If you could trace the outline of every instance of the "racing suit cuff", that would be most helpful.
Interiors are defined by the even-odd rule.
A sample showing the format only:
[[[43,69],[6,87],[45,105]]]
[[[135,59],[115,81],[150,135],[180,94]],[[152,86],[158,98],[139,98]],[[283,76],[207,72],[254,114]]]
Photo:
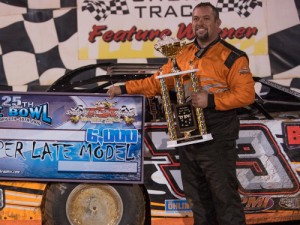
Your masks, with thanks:
[[[207,108],[215,108],[215,106],[214,95],[212,94],[208,94],[208,103]]]
[[[119,86],[121,90],[122,95],[123,94],[127,94],[126,86],[125,85],[121,85]]]

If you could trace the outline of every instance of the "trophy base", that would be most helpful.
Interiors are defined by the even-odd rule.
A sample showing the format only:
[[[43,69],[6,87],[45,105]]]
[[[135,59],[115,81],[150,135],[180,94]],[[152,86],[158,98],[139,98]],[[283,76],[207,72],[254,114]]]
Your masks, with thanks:
[[[211,134],[203,134],[205,135],[200,135],[192,136],[192,137],[187,139],[185,138],[181,138],[176,140],[172,140],[167,142],[167,148],[176,147],[178,147],[193,144],[208,141],[213,139]]]

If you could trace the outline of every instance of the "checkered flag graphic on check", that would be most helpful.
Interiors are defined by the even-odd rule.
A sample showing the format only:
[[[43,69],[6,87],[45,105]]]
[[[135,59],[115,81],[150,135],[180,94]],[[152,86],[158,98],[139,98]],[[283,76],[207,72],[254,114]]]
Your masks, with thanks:
[[[127,5],[126,0],[108,0],[104,1],[94,0],[85,0],[82,5],[82,11],[88,10],[97,21],[103,21],[111,14],[118,15],[122,15],[129,14],[129,10]]]
[[[245,18],[249,16],[255,8],[257,6],[263,7],[262,6],[262,1],[260,0],[218,0],[216,7],[219,11],[220,12],[230,12],[234,11],[237,12],[240,17]]]

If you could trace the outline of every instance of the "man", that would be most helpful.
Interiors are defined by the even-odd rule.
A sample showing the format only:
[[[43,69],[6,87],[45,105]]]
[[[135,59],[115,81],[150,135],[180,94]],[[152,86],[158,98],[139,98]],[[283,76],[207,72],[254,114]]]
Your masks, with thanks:
[[[253,103],[255,97],[254,84],[250,70],[247,55],[226,42],[219,37],[221,21],[218,12],[214,6],[208,2],[200,3],[193,9],[192,18],[192,26],[195,37],[194,42],[186,45],[176,57],[176,61],[180,70],[190,70],[191,66],[200,70],[196,74],[202,89],[198,92],[191,93],[191,102],[194,107],[199,107],[203,109],[208,133],[212,134],[214,140],[185,146],[179,149],[183,185],[185,194],[191,206],[194,217],[194,225],[245,225],[245,218],[238,190],[238,183],[236,175],[236,161],[237,157],[236,142],[239,131],[239,121],[235,109]],[[160,85],[159,80],[155,78],[160,73],[158,72],[151,77],[136,81],[129,81],[123,86],[114,86],[107,91],[111,97],[122,93],[141,94],[148,96],[160,95]],[[172,62],[170,61],[162,67],[162,74],[172,73]],[[168,87],[174,88],[174,78],[170,77],[165,80]],[[186,86],[189,81],[182,75]]]

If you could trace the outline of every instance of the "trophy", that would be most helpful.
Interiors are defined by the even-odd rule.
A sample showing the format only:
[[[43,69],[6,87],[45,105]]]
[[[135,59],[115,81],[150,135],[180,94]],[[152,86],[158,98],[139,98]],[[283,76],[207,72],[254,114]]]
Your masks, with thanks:
[[[207,131],[203,111],[201,108],[195,108],[190,104],[186,103],[185,96],[184,86],[180,75],[185,74],[189,74],[192,85],[192,90],[195,92],[199,91],[197,79],[195,74],[199,69],[194,69],[182,71],[178,68],[175,56],[180,53],[185,44],[177,39],[169,36],[164,36],[162,40],[156,43],[154,48],[172,61],[172,73],[166,74],[161,74],[155,78],[160,80],[161,87],[162,101],[165,112],[165,117],[167,122],[170,141],[167,142],[167,147],[177,147],[202,142],[212,140],[212,136]],[[171,104],[169,92],[165,80],[168,77],[174,77],[174,81],[177,103],[173,108]],[[176,126],[174,125],[176,120]],[[191,66],[192,68],[192,61]]]

